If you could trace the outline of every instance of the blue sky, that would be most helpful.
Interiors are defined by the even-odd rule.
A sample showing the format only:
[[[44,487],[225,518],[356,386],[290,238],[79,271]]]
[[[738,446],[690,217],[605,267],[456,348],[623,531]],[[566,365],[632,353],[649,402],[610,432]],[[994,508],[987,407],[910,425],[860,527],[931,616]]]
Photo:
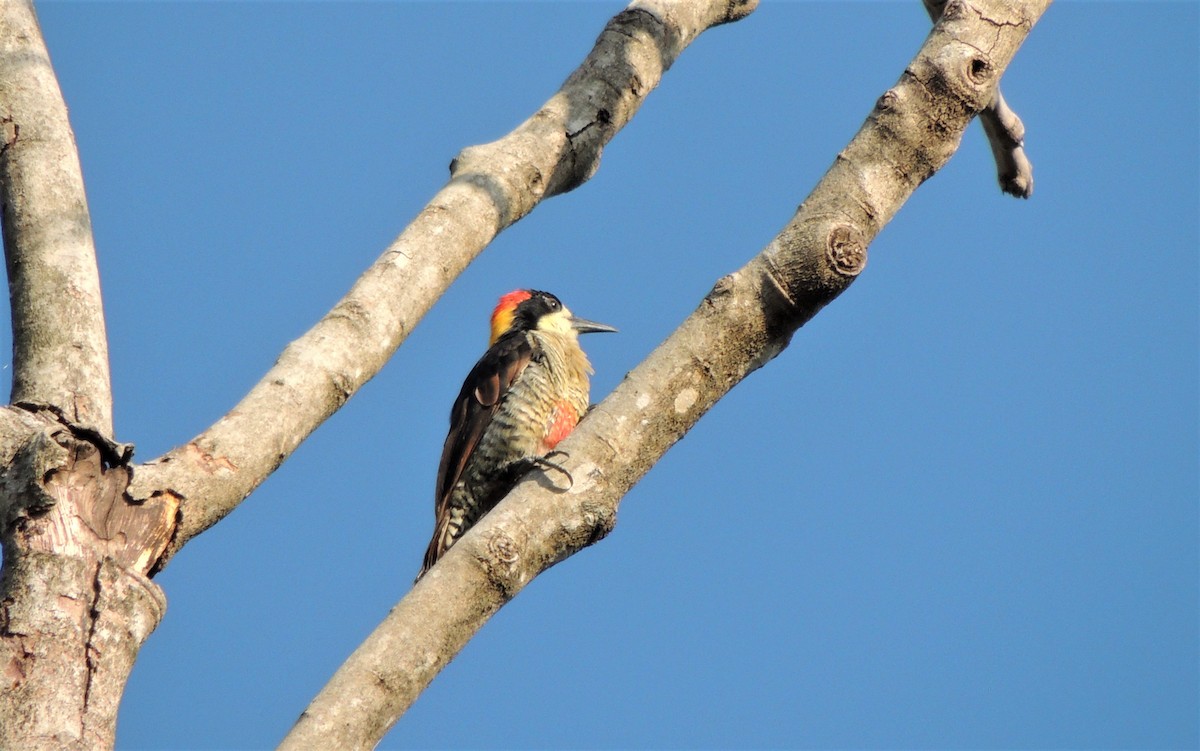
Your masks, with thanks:
[[[868,268],[849,291],[798,333],[787,351],[732,392],[625,498],[614,534],[536,580],[482,630],[385,739],[384,748],[482,748],[1186,748],[1200,745],[1198,331],[1200,13],[1196,3],[1061,3],[1054,4],[1017,56],[1003,87],[1026,123],[1037,188],[1027,203],[1000,195],[979,126],[971,127],[955,160],[920,189],[871,247]],[[915,2],[767,2],[747,20],[703,34],[605,153],[599,174],[578,191],[549,201],[502,235],[448,292],[388,365],[232,516],[188,546],[158,579],[170,598],[168,616],[143,651],[124,699],[119,748],[259,748],[273,746],[336,667],[408,588],[432,528],[432,485],[451,400],[487,340],[487,314],[501,292],[531,286],[554,291],[579,314],[619,326],[621,334],[587,339],[597,401],[689,313],[719,276],[737,268],[772,239],[923,41],[929,23]],[[118,440],[134,442],[143,461],[189,439],[230,408],[289,342],[319,318],[440,186],[458,149],[504,135],[553,94],[621,3],[49,3],[39,12],[82,151],[110,326]]]

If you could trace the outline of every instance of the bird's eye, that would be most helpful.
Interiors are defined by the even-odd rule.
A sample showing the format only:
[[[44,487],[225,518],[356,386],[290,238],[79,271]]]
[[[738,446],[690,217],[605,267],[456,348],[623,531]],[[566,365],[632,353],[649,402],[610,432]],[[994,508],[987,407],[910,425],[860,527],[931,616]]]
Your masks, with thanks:
[[[552,311],[558,310],[561,306],[561,302],[556,298],[552,297],[548,297],[547,302],[548,308]]]

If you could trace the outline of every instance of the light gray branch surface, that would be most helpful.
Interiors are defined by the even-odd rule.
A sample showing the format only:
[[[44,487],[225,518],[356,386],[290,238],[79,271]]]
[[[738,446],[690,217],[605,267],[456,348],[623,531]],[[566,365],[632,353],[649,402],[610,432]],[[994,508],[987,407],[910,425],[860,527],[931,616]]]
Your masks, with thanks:
[[[496,142],[464,149],[452,162],[450,180],[323,319],[285,349],[272,369],[231,411],[197,437],[157,459],[135,467],[131,495],[137,500],[170,497],[180,500],[180,526],[160,565],[185,543],[226,515],[293,452],[294,448],[377,372],[448,286],[499,232],[528,213],[543,199],[572,189],[596,173],[603,147],[631,118],[677,56],[705,29],[741,18],[752,11],[758,0],[639,0],[609,21],[589,55],[552,98],[514,131]]]
[[[145,504],[128,504],[122,496],[129,478],[128,467],[108,466],[94,442],[51,411],[7,407],[0,409],[0,515],[4,557],[0,591],[0,749],[94,749],[112,747],[120,698],[140,646],[162,617],[166,605],[161,590],[144,575],[167,542],[175,509],[161,499]]]
[[[1008,105],[997,86],[993,99],[979,114],[979,119],[987,137],[997,169],[997,179],[1003,192],[1018,198],[1030,198],[1033,190],[1033,167],[1024,150],[1025,127],[1017,115]],[[941,16],[948,0],[922,0],[931,20],[936,23]]]
[[[106,335],[96,258],[79,160],[65,105],[31,4],[26,0],[0,1],[0,205],[13,326],[13,405],[0,410],[0,535],[4,556],[0,593],[0,749],[92,749],[112,746],[119,700],[139,647],[161,617],[165,604],[160,589],[144,576],[167,543],[175,512],[168,499],[137,505],[126,503],[128,449],[113,442],[112,403]]]
[[[0,4],[0,207],[9,283],[14,346],[12,402],[45,405],[58,410],[65,419],[112,437],[112,402],[107,343],[95,251],[79,160],[65,105],[30,1],[6,0]]]
[[[793,332],[845,289],[865,267],[867,245],[919,185],[950,159],[970,121],[992,100],[998,79],[1050,0],[953,0],[897,84],[881,96],[863,126],[780,234],[743,268],[719,281],[696,311],[558,446],[570,456],[562,462],[575,481],[567,491],[554,484],[554,477],[534,472],[456,544],[396,607],[330,680],[283,741],[281,749],[371,748],[485,621],[539,573],[604,536],[613,527],[620,498],[723,394],[785,348]]]

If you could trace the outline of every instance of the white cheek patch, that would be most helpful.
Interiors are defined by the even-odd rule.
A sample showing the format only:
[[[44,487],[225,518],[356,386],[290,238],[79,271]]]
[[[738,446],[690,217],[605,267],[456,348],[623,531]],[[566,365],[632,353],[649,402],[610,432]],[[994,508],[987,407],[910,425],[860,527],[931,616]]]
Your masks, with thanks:
[[[544,316],[538,321],[537,328],[543,331],[566,335],[571,334],[574,330],[571,324],[571,313],[564,307],[559,311],[551,315]]]

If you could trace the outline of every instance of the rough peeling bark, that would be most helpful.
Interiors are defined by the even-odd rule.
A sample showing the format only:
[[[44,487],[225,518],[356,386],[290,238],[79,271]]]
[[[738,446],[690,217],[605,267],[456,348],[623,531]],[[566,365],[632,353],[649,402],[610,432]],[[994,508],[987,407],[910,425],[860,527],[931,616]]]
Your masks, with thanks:
[[[112,441],[112,404],[106,336],[95,253],[79,161],[66,109],[30,2],[12,0],[0,4],[0,213],[9,283],[14,345],[12,406],[0,409],[0,535],[4,556],[0,592],[0,749],[92,749],[112,746],[117,705],[138,648],[160,618],[165,604],[160,590],[145,577],[169,540],[176,512],[169,499],[134,505],[127,500],[130,448]]]
[[[112,747],[119,700],[140,646],[162,617],[166,598],[145,575],[168,541],[176,509],[169,498],[146,504],[130,504],[125,496],[129,478],[128,467],[107,465],[101,450],[54,417],[6,407],[3,426],[31,428],[24,443],[5,442],[4,469],[0,474],[0,533],[4,549],[3,576],[0,580],[0,718],[0,749],[91,749]]]

